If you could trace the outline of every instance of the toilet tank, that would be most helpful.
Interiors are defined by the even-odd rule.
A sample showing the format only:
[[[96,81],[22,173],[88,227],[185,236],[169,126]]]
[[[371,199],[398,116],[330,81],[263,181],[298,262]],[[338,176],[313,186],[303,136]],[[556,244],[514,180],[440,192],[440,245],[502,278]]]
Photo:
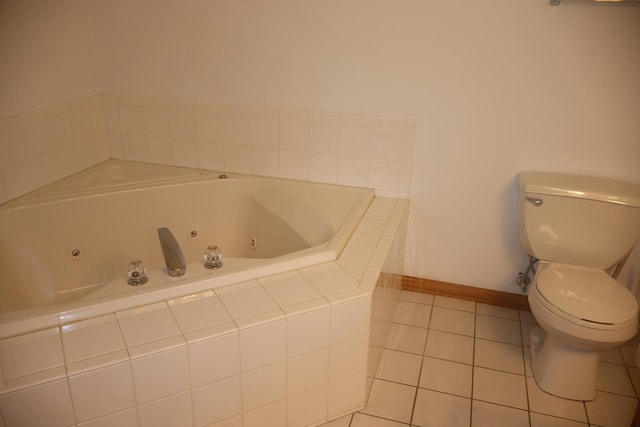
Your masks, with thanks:
[[[527,254],[542,260],[606,269],[614,265],[630,252],[640,235],[640,185],[633,184],[602,178],[570,174],[543,172],[522,172],[519,176],[519,192],[518,209],[519,235],[522,248]]]

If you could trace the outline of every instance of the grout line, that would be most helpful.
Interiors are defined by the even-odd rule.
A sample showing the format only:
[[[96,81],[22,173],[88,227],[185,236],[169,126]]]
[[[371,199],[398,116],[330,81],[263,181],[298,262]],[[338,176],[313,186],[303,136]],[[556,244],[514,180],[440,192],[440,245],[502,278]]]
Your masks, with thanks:
[[[528,413],[533,412],[526,409],[524,409],[520,407],[512,406],[494,402],[489,401],[480,399],[472,399],[472,401],[474,401],[486,403],[491,405],[500,406],[500,407],[513,409],[526,412]],[[545,415],[553,416],[554,415],[546,414],[542,414]]]
[[[422,371],[424,366],[426,348],[430,333],[430,329],[433,313],[433,305],[431,305],[431,309],[429,311],[429,318],[427,324],[427,333],[425,337],[425,340],[420,357],[420,368],[418,371],[418,378],[417,378],[413,404],[411,408],[411,412],[409,420],[409,424],[413,425],[415,410],[417,403],[417,397],[420,387],[420,379],[422,375]],[[431,302],[435,302],[435,300]]]
[[[563,416],[556,415],[552,414],[547,414],[542,412],[536,411],[528,411],[530,415],[533,414],[537,414],[549,417],[556,419],[570,421],[574,423],[579,423],[577,424],[588,426],[590,425],[588,421],[581,421]],[[600,426],[595,426],[595,425],[592,427],[602,427]]]
[[[524,374],[525,390],[527,401],[527,412],[529,423],[530,426],[532,422],[531,415],[532,411],[531,410],[531,405],[529,389],[529,382],[527,381],[525,357],[525,351],[526,351],[524,346],[523,344],[522,349],[522,359]],[[521,336],[521,341],[522,341],[524,345],[524,339]]]
[[[638,399],[640,396],[639,392],[636,388],[636,384],[631,380],[632,376],[632,374],[630,370],[630,368],[634,368],[636,367],[632,367],[625,364],[625,369],[631,381],[632,388],[633,388],[636,399]]]
[[[589,419],[589,413],[587,409],[586,402],[582,402],[582,404],[584,409],[586,420],[586,424],[589,426],[591,426],[591,423]]]
[[[390,421],[394,423],[401,424],[408,426],[412,424],[407,424],[405,423],[400,421],[389,418],[387,418],[376,415],[360,412],[356,413],[360,413],[364,416],[374,418],[381,420]],[[355,418],[355,412],[352,416],[352,420],[350,422],[350,427],[352,422],[353,424],[353,418]]]
[[[524,374],[516,373],[510,371],[506,371],[499,369],[489,367],[472,365],[476,367],[486,370],[503,373],[512,375],[516,375],[521,377],[528,378],[525,371],[525,373]]]

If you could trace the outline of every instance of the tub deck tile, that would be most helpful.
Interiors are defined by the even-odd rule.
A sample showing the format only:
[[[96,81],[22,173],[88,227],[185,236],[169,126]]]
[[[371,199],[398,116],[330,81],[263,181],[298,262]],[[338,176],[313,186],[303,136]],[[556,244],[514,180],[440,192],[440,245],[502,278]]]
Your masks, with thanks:
[[[171,312],[165,302],[160,303],[123,311],[116,313],[121,330],[127,347],[132,347],[162,339],[175,336],[180,335],[180,330]]]
[[[128,351],[131,359],[134,359],[159,353],[165,351],[178,348],[186,345],[185,341],[182,335],[176,335],[145,343],[128,347]]]
[[[185,297],[172,299],[167,301],[170,309],[177,321],[178,325],[183,333],[186,333],[200,329],[225,323],[231,321],[231,317],[226,310],[220,300],[213,291],[208,291],[202,293],[191,295]]]
[[[125,344],[118,324],[115,315],[111,314],[109,315],[74,323],[63,327],[62,339],[65,359],[68,364],[118,351],[125,350]]]
[[[186,342],[190,344],[228,334],[232,333],[237,332],[238,328],[236,324],[232,320],[221,324],[207,327],[193,331],[185,332],[184,335]]]
[[[338,263],[328,263],[318,266],[314,266],[300,270],[301,272],[323,296],[327,297],[329,295],[343,292],[352,289],[358,288],[358,282],[346,271]]]
[[[301,303],[321,297],[320,293],[315,289],[303,275],[296,271],[292,271],[265,278],[258,279],[276,302],[282,307],[288,306]]]
[[[0,363],[2,366],[2,372],[5,380],[9,380],[47,370],[53,368],[64,366],[64,361],[59,328],[56,327],[45,330],[6,339],[0,341]]]
[[[67,375],[78,375],[92,370],[99,369],[109,366],[124,362],[128,362],[129,358],[129,354],[126,350],[122,349],[116,351],[85,359],[74,362],[67,362]]]
[[[234,319],[252,316],[278,309],[278,306],[262,286],[258,280],[252,280],[243,284],[236,289],[232,289],[224,288],[216,291],[223,304]]]

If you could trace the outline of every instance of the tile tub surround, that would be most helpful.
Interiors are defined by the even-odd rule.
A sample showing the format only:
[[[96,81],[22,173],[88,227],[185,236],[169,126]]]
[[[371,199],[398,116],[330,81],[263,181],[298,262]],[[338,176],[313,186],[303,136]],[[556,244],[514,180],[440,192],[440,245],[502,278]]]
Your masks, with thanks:
[[[6,339],[0,340],[0,363],[3,379],[0,401],[1,426],[89,426],[106,425],[129,426],[299,426],[319,424],[364,407],[372,370],[377,361],[369,362],[370,357],[379,358],[399,293],[402,262],[408,202],[403,200],[376,198],[337,261],[246,282]],[[378,346],[370,351],[370,342]]]
[[[0,203],[12,199],[94,165],[111,157],[109,144],[107,137],[102,95],[95,95],[0,119]]]
[[[378,196],[407,198],[409,192],[416,121],[355,113],[317,111],[312,109],[242,105],[210,104],[188,100],[105,94],[100,94],[0,119],[0,203],[14,198],[103,161],[112,158],[221,171],[375,188]]]

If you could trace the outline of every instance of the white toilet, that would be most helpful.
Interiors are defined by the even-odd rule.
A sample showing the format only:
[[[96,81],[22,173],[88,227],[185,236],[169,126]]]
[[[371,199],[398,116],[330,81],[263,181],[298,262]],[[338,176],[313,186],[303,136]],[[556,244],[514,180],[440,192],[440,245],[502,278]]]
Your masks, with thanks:
[[[530,341],[533,373],[539,387],[550,394],[574,400],[593,400],[596,396],[596,383],[600,351],[618,346],[634,337],[638,326],[638,306],[635,296],[607,273],[631,251],[640,236],[640,186],[606,179],[567,174],[539,172],[522,172],[519,177],[519,234],[522,247],[527,254],[539,260],[537,270],[531,284],[528,299],[532,313],[540,327],[532,330],[529,337]]]

